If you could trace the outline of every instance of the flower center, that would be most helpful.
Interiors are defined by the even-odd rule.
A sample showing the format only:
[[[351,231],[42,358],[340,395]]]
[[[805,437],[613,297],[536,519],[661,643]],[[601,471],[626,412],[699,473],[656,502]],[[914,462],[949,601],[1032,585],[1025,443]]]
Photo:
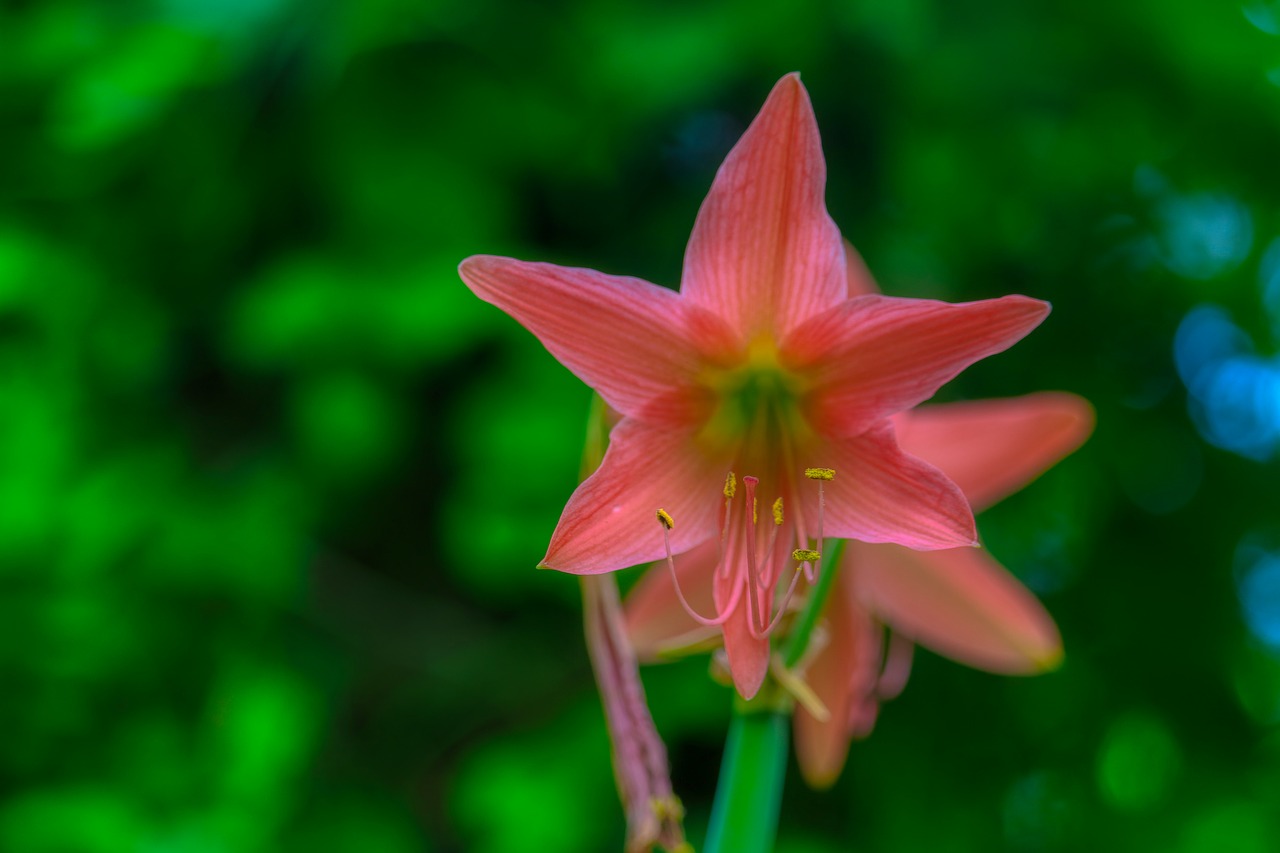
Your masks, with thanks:
[[[717,406],[700,433],[700,438],[715,448],[742,447],[746,458],[761,463],[774,459],[783,442],[792,444],[807,437],[808,427],[798,403],[804,388],[799,377],[783,368],[771,339],[761,338],[749,345],[746,359],[738,366],[709,373],[704,380],[717,399]]]
[[[734,570],[734,536],[742,540],[745,559],[736,566],[740,574],[732,582],[732,593],[713,616],[703,616],[692,607],[681,590],[670,542],[670,533],[676,521],[664,508],[658,508],[655,513],[663,532],[667,561],[677,597],[689,616],[706,627],[722,625],[730,617],[745,596],[747,604],[747,622],[750,633],[758,639],[767,638],[777,626],[785,613],[802,574],[813,584],[822,556],[823,483],[832,480],[835,472],[826,468],[806,468],[803,474],[807,480],[816,481],[818,493],[818,535],[815,549],[808,548],[807,536],[796,542],[800,547],[790,550],[794,570],[781,605],[772,614],[773,586],[784,577],[783,567],[771,565],[780,529],[784,526],[783,500],[777,497],[772,506],[772,522],[766,535],[758,536],[758,527],[761,523],[757,494],[758,478],[749,475],[742,478],[744,497],[738,499],[739,508],[735,511],[735,499],[738,495],[738,480],[733,472],[728,473],[723,488],[724,506],[720,538],[719,559],[713,573],[728,578]]]

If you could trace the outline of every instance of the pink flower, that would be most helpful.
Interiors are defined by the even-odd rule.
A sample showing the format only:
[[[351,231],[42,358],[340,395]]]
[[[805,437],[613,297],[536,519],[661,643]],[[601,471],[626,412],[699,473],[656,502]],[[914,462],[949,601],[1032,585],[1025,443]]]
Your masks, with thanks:
[[[1001,674],[1034,674],[1054,668],[1062,658],[1061,638],[1053,621],[1033,595],[984,551],[970,547],[923,552],[889,544],[849,543],[823,614],[823,638],[804,669],[804,678],[827,714],[821,719],[802,704],[795,711],[796,753],[803,775],[814,788],[833,784],[843,766],[851,738],[865,737],[874,726],[880,700],[894,697],[906,683],[913,641],[969,666]],[[1094,415],[1088,403],[1075,395],[1051,391],[1017,398],[927,406],[892,417],[901,448],[940,467],[963,491],[977,513],[1017,490],[1081,445],[1093,429]],[[668,573],[656,567],[648,572],[626,601],[628,628],[637,655],[650,662],[702,646],[713,638],[680,607]],[[681,585],[697,607],[706,605],[715,568],[715,552],[703,546],[679,566]],[[849,257],[851,292],[872,292],[876,287],[852,250]],[[888,650],[884,646],[886,626],[891,632]]]
[[[748,699],[757,692],[768,671],[775,585],[799,576],[794,560],[811,567],[811,537],[831,536],[929,550],[975,544],[972,513],[960,489],[936,468],[899,448],[891,417],[926,400],[970,363],[1008,348],[1042,321],[1049,305],[1020,295],[960,305],[850,293],[843,239],[824,208],[825,166],[809,97],[795,74],[783,78],[718,172],[690,235],[679,293],[637,279],[491,256],[470,257],[460,265],[460,276],[479,297],[500,307],[537,336],[548,350],[622,414],[601,467],[571,495],[540,566],[580,574],[613,571],[711,543],[721,557],[711,580],[713,612],[701,620],[721,629],[735,686]],[[813,483],[803,473],[811,465],[835,470],[833,481]],[[758,500],[783,502],[774,514],[755,512]],[[736,490],[725,481],[732,471],[742,478]],[[671,524],[658,525],[659,508]]]

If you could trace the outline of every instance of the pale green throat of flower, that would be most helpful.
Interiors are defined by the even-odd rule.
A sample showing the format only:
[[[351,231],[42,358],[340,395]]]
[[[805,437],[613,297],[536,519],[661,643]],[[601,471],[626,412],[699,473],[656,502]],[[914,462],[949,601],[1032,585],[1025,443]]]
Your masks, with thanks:
[[[732,367],[708,370],[701,379],[716,400],[715,411],[699,433],[699,440],[712,450],[739,449],[739,458],[745,467],[752,468],[772,462],[779,452],[787,463],[797,444],[808,442],[811,430],[800,408],[806,385],[801,378],[781,366],[776,348],[769,339],[761,337],[749,346],[743,363]]]

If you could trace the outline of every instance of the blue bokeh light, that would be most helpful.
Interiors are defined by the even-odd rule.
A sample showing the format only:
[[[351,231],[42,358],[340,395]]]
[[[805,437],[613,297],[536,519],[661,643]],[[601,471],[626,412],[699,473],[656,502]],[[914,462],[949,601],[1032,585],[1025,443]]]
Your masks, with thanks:
[[[1263,303],[1271,321],[1274,339],[1280,340],[1280,238],[1276,238],[1269,245],[1260,264],[1259,279]]]
[[[1202,437],[1214,445],[1252,459],[1264,461],[1272,457],[1280,446],[1280,359],[1258,355],[1248,335],[1234,323],[1224,309],[1211,305],[1199,305],[1186,315],[1175,335],[1174,352],[1177,369],[1190,394],[1189,408]]]
[[[1280,4],[1263,0],[1256,0],[1241,7],[1245,18],[1259,30],[1269,35],[1280,35]]]
[[[1256,638],[1274,651],[1280,651],[1280,552],[1263,548],[1251,538],[1247,538],[1239,547],[1236,557],[1236,574],[1237,590],[1245,623]]]
[[[1213,278],[1237,266],[1247,257],[1253,242],[1253,223],[1249,212],[1240,202],[1226,195],[1206,193],[1184,195],[1166,195],[1156,210],[1161,224],[1161,261],[1171,271],[1186,278],[1205,280]]]
[[[1178,191],[1160,171],[1146,163],[1135,168],[1133,179],[1134,192],[1147,203],[1150,225],[1141,236],[1133,240],[1124,250],[1127,256],[1141,268],[1157,262],[1181,278],[1207,282],[1236,268],[1250,255],[1255,235],[1253,216],[1242,202],[1225,193],[1204,191],[1185,193]],[[1124,220],[1114,220],[1106,223],[1113,226]]]

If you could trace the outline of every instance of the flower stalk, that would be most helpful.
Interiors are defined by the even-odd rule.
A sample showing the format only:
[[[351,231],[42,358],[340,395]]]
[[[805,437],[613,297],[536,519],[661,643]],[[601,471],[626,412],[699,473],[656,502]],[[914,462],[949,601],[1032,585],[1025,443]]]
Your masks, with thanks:
[[[765,852],[773,849],[786,770],[789,739],[791,705],[782,689],[764,691],[753,701],[736,700],[726,745],[705,848],[706,853],[718,853],[722,851]],[[782,656],[783,667],[790,670],[802,662],[844,550],[844,540],[833,540],[826,551],[818,577],[793,628]]]
[[[736,702],[727,740],[704,853],[768,853],[774,846],[788,754],[790,721],[787,713],[758,700]]]
[[[692,853],[682,831],[683,808],[671,785],[667,752],[651,718],[633,647],[627,634],[617,583],[613,575],[581,576],[586,644],[601,697],[610,740],[614,773],[627,821],[626,853],[648,853],[655,844],[672,853]],[[606,406],[599,396],[593,396],[579,477],[584,480],[599,466],[608,444],[609,420]]]

